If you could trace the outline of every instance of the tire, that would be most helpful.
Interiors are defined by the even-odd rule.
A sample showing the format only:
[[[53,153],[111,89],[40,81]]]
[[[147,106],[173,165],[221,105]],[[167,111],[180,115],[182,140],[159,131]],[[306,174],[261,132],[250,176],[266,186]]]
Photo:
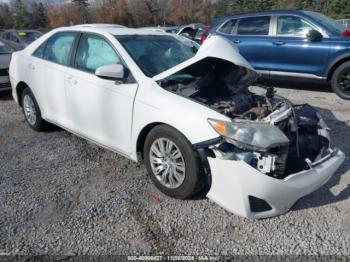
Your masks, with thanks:
[[[161,192],[168,196],[179,199],[187,199],[193,196],[203,188],[205,179],[201,175],[201,168],[199,164],[199,160],[189,141],[178,131],[166,125],[159,125],[152,129],[146,137],[143,152],[145,166],[152,181]],[[163,143],[165,149],[168,141],[168,146],[172,142],[171,151],[167,151],[168,155],[173,155],[173,157],[166,157],[166,150],[163,150],[163,158],[161,163],[158,161],[161,159],[161,155],[155,153],[157,148],[159,153],[160,144]],[[157,164],[153,160],[151,164],[151,159],[157,160]],[[157,171],[163,169],[164,170],[157,174]],[[174,175],[175,170],[177,175]]]
[[[37,102],[31,90],[28,87],[23,90],[21,100],[23,113],[26,120],[26,121],[31,128],[36,131],[44,131],[48,130],[49,124],[45,121],[43,120],[41,116],[41,112]]]
[[[350,61],[345,63],[344,63],[337,68],[333,74],[331,81],[331,85],[334,92],[340,97],[347,100],[350,100]]]

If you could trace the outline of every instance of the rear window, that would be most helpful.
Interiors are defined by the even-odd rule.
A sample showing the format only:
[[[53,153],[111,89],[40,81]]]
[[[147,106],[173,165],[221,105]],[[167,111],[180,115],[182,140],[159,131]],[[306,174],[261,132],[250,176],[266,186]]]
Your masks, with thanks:
[[[270,16],[260,16],[258,17],[254,17],[244,18],[240,19],[238,26],[237,34],[240,35],[268,35],[269,33],[270,20]]]

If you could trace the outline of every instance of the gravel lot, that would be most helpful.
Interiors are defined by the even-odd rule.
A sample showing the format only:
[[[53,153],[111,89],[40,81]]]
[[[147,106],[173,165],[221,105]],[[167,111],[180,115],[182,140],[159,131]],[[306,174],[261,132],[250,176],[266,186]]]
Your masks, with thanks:
[[[255,221],[242,218],[227,212],[207,199],[184,201],[175,200],[160,194],[147,177],[144,167],[106,150],[100,148],[62,130],[57,130],[45,133],[37,133],[31,130],[25,122],[21,110],[7,93],[0,93],[0,254],[50,254],[65,255],[88,254],[98,255],[103,254],[193,254],[206,255],[225,254],[350,254],[350,163],[348,158],[333,178],[324,187],[299,201],[289,213],[275,218]],[[333,131],[333,142],[350,157],[350,101],[341,100],[332,93],[310,88],[306,91],[295,88],[278,88],[278,93],[287,97],[296,103],[307,102],[317,107]]]

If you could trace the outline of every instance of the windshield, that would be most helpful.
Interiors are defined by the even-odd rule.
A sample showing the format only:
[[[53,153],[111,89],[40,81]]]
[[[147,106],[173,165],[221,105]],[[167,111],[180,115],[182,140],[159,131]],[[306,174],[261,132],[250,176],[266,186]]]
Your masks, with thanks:
[[[9,54],[11,54],[13,52],[12,48],[11,48],[3,43],[1,41],[0,44],[0,55]]]
[[[346,27],[329,17],[326,16],[320,13],[308,11],[305,12],[305,13],[313,18],[316,22],[320,24],[333,36],[340,36],[346,29]]]
[[[146,76],[151,77],[155,76],[193,57],[196,53],[198,51],[199,45],[191,41],[180,36],[164,35],[122,35],[120,36],[116,36],[117,39],[127,51]]]
[[[42,34],[39,32],[20,31],[19,33],[18,31],[18,34],[22,41],[23,41],[29,44],[30,43],[34,41],[39,38]]]

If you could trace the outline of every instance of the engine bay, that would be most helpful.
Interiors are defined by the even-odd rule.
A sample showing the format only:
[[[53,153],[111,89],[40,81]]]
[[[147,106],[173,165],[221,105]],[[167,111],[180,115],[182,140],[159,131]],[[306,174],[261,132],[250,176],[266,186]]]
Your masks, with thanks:
[[[232,137],[224,137],[224,142],[218,145],[214,145],[210,149],[216,157],[227,159],[244,161],[261,172],[279,179],[283,179],[289,175],[309,168],[310,164],[322,158],[327,152],[329,146],[328,127],[320,125],[321,119],[315,109],[308,105],[294,105],[286,99],[277,95],[273,88],[266,88],[265,94],[259,95],[251,92],[248,87],[255,82],[258,76],[254,71],[233,64],[223,60],[208,58],[207,61],[201,61],[202,65],[189,67],[159,82],[160,86],[169,91],[202,104],[227,116],[232,120],[232,125],[250,125],[247,130],[253,126],[266,129],[266,125],[270,125],[271,131],[265,131],[265,136],[280,142],[278,144],[272,143],[263,147],[257,147],[249,143],[242,143],[234,134],[242,129],[233,128]],[[278,128],[283,133],[272,132],[274,127]]]

